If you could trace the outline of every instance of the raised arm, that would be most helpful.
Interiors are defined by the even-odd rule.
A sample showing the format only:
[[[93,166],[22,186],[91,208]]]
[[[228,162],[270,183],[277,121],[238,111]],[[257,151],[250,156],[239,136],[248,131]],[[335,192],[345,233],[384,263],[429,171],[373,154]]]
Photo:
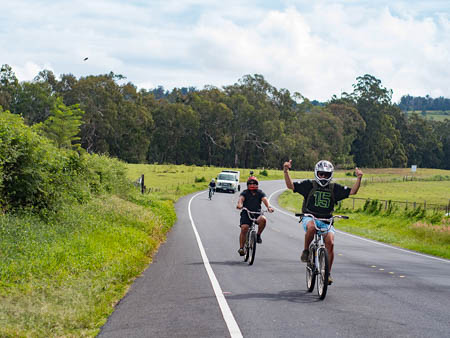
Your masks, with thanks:
[[[357,166],[355,169],[355,174],[356,172],[357,177],[356,181],[352,188],[350,192],[350,195],[354,195],[357,194],[358,190],[359,190],[363,174],[363,173]]]
[[[289,171],[292,165],[292,160],[288,160],[290,161],[284,163],[283,165],[284,177],[286,185],[287,188],[293,190],[294,190],[294,186],[291,178],[289,174]]]

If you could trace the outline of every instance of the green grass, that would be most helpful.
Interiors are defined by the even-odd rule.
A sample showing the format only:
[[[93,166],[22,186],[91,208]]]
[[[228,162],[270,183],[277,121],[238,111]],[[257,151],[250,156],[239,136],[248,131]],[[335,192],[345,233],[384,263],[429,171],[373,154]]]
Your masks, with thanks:
[[[122,297],[133,280],[149,263],[153,254],[176,218],[172,202],[163,202],[157,201],[153,208],[147,208],[115,196],[111,196],[96,200],[89,205],[69,207],[46,223],[33,216],[0,216],[0,336],[69,337],[95,336],[113,310],[113,305]],[[142,196],[136,195],[136,200],[151,206],[151,202],[143,200]]]
[[[450,111],[437,111],[429,110],[425,111],[425,116],[420,110],[418,111],[408,111],[405,113],[409,114],[416,113],[421,116],[425,118],[425,119],[437,121],[444,121],[445,119],[449,119],[450,121]]]

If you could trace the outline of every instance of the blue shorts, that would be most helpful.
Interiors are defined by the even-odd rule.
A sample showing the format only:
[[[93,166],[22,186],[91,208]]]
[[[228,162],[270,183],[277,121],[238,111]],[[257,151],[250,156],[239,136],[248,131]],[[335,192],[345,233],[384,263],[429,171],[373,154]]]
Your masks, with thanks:
[[[315,220],[316,224],[321,230],[322,233],[326,233],[330,232],[334,234],[335,233],[335,229],[334,226],[330,226],[332,227],[328,230],[327,229],[329,225],[329,224],[319,220]],[[311,217],[303,217],[302,219],[302,223],[305,233],[307,230],[307,223],[314,219]],[[323,232],[322,230],[323,228]]]

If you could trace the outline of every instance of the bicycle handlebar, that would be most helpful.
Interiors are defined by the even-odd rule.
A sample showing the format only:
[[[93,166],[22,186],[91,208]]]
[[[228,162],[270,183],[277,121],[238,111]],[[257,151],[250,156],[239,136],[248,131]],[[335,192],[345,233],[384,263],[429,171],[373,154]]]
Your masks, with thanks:
[[[349,217],[348,216],[340,215],[334,215],[330,218],[318,218],[311,214],[307,213],[296,213],[295,216],[302,217],[311,217],[316,220],[325,221],[332,221],[336,218],[349,219]]]
[[[323,221],[324,222],[328,222],[328,226],[327,229],[330,229],[334,222],[334,219],[338,218],[345,219],[349,219],[349,217],[348,216],[340,215],[334,215],[330,218],[318,218],[311,214],[307,213],[296,213],[295,215],[299,217],[310,217],[314,219],[315,220]],[[322,229],[318,227],[316,222],[314,222],[314,227],[315,225],[316,230],[322,230]]]

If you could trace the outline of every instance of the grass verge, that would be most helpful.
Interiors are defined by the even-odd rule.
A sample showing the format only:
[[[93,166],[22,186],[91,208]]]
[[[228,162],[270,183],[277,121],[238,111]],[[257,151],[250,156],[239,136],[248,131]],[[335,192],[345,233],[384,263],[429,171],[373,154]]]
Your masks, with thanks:
[[[133,203],[117,196],[109,196],[96,199],[87,205],[68,207],[45,222],[33,216],[25,215],[0,217],[0,300],[0,336],[25,337],[94,337],[113,310],[113,305],[122,297],[133,280],[149,264],[152,255],[157,249],[176,218],[172,201],[152,201],[148,198],[136,194]]]

